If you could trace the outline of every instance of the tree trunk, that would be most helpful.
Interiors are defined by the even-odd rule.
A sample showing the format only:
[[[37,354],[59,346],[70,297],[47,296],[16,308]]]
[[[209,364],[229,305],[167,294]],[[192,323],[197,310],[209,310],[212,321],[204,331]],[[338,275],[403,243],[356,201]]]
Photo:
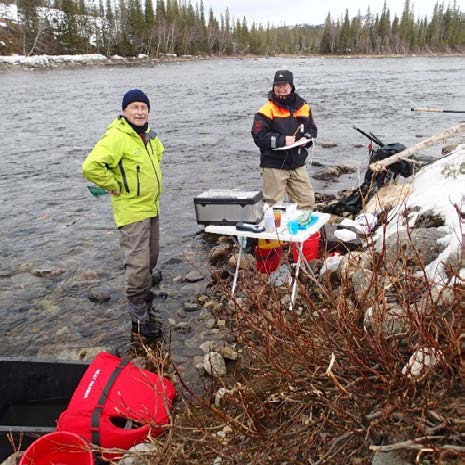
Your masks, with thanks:
[[[371,164],[370,167],[373,171],[383,171],[388,166],[396,162],[410,157],[420,150],[438,143],[442,142],[451,137],[465,132],[465,123],[461,123],[457,125],[447,129],[437,135],[433,136],[414,145],[401,152],[395,154],[390,157]]]

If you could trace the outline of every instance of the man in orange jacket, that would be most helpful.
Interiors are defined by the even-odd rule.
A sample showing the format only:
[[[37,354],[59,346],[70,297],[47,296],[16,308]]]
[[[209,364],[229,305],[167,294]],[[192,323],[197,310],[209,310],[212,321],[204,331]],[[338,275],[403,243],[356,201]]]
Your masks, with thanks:
[[[262,175],[264,201],[271,205],[283,200],[286,192],[290,201],[298,204],[298,208],[304,210],[312,210],[315,202],[314,192],[305,165],[306,159],[308,154],[307,149],[312,145],[312,141],[317,135],[317,128],[313,119],[310,107],[304,99],[295,92],[292,72],[285,70],[278,70],[275,74],[272,89],[268,95],[268,102],[262,106],[255,116],[252,129],[252,136],[261,153],[260,164]],[[307,141],[303,144],[284,149],[279,149],[291,145],[303,138]]]

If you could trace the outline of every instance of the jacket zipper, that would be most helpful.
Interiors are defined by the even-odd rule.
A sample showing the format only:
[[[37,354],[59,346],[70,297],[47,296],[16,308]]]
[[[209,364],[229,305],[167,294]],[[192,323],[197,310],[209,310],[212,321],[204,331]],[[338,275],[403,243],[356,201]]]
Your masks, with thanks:
[[[137,195],[139,198],[140,194],[140,167],[138,164],[136,168],[137,170]]]
[[[123,165],[122,160],[120,160],[118,164],[122,177],[123,182],[125,189],[127,193],[130,193],[130,189],[129,188],[125,171]]]
[[[153,148],[150,142],[150,140],[149,140],[147,145],[146,145],[146,150],[152,165],[155,175],[157,179],[158,185],[158,195],[155,199],[155,206],[160,196],[160,181],[155,167],[153,162],[152,157],[153,156],[154,156]],[[148,144],[150,143],[150,149],[152,153],[152,155],[151,157],[147,147]]]

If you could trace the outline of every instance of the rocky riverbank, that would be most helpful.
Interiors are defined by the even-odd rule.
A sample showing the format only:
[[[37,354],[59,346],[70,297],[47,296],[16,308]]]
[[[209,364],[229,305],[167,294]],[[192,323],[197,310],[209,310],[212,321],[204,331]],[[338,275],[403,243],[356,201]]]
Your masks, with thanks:
[[[210,262],[218,267],[214,275],[215,287],[225,298],[217,310],[239,342],[241,373],[235,384],[219,383],[213,403],[222,413],[206,406],[211,423],[220,430],[214,439],[200,431],[190,437],[180,434],[180,441],[201,443],[212,451],[205,463],[280,463],[284,458],[301,463],[340,463],[340,458],[351,456],[354,463],[406,465],[415,462],[454,464],[465,453],[462,415],[465,411],[463,341],[465,337],[465,265],[461,250],[464,238],[459,212],[465,208],[465,145],[460,145],[443,158],[423,168],[409,182],[380,189],[355,221],[333,217],[333,226],[357,236],[359,241],[345,239],[332,244],[332,253],[328,257],[328,241],[323,241],[320,260],[313,260],[300,278],[295,312],[289,312],[289,289],[286,284],[277,287],[273,276],[257,275],[252,255],[245,255],[239,281],[239,291],[235,299],[228,298],[223,290],[229,287],[237,250],[229,239],[221,239],[210,255]],[[292,261],[285,252],[283,262],[293,274]],[[224,422],[233,427],[227,433],[219,427]]]
[[[200,395],[187,416],[183,408],[179,408],[172,433],[152,444],[131,464],[146,464],[151,452],[174,457],[181,444],[185,451],[184,463],[192,463],[197,449],[206,451],[201,463],[247,463],[251,460],[273,464],[286,454],[300,462],[320,460],[338,464],[338,457],[352,455],[362,462],[408,464],[397,452],[404,449],[411,460],[415,444],[438,452],[463,450],[464,431],[458,418],[465,407],[459,374],[464,371],[458,345],[462,333],[465,269],[460,252],[463,237],[458,213],[465,184],[465,145],[459,145],[443,158],[427,166],[406,183],[380,189],[356,220],[334,216],[328,234],[336,230],[352,232],[321,241],[320,257],[301,273],[295,312],[289,312],[289,288],[255,271],[255,258],[247,253],[242,259],[237,296],[230,298],[230,288],[238,251],[232,239],[198,234],[198,249],[189,261],[163,264],[163,280],[156,279],[154,290],[156,299],[172,306],[166,325],[174,343],[183,338],[193,351],[179,364],[186,369],[166,371],[177,381],[180,397],[189,402],[195,392]],[[89,287],[89,299],[102,305],[113,295],[94,274],[73,278],[76,285]],[[206,393],[198,390],[201,383],[179,383],[192,366],[210,387]],[[95,352],[112,348],[96,347],[62,353],[63,358],[91,358]],[[61,278],[52,270],[30,271],[37,278]],[[147,362],[143,351],[137,350],[130,355],[143,365]],[[282,262],[292,276],[292,260],[286,252]],[[329,201],[320,197],[320,207]],[[232,453],[237,459],[229,462]]]

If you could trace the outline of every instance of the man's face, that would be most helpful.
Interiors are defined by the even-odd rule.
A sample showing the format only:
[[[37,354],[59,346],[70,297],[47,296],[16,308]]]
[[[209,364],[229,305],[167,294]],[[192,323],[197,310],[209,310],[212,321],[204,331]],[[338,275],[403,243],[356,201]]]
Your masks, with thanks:
[[[292,91],[292,87],[290,83],[284,82],[282,83],[278,83],[273,86],[273,90],[275,95],[279,97],[283,97],[289,95],[290,95],[291,91]]]
[[[133,102],[128,105],[123,111],[123,115],[126,117],[129,122],[137,126],[142,126],[148,121],[149,111],[148,107],[145,103],[139,102]]]

